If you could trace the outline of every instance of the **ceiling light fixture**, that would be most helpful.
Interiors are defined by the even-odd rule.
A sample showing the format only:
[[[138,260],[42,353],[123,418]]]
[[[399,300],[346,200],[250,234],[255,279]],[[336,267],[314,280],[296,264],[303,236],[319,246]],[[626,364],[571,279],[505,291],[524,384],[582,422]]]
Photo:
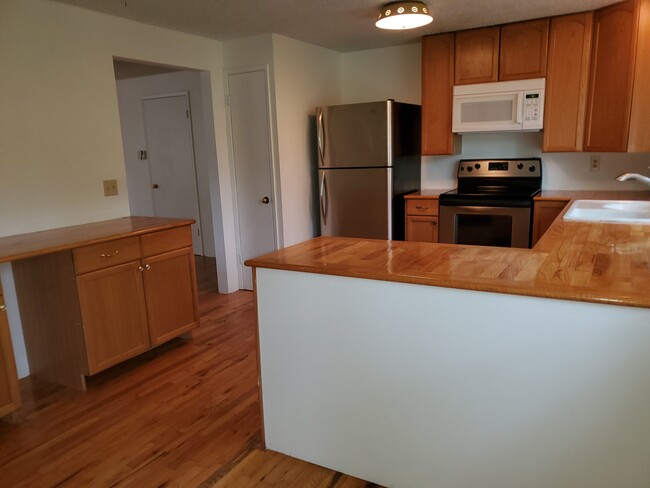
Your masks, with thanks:
[[[426,4],[419,2],[407,2],[396,2],[385,5],[382,9],[376,22],[376,26],[382,29],[399,30],[410,29],[420,27],[431,23],[433,19]]]

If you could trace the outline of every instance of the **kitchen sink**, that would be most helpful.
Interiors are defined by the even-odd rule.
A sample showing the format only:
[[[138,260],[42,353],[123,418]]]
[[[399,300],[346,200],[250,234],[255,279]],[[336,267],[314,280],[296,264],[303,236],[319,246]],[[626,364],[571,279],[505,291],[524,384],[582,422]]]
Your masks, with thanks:
[[[573,221],[584,221],[634,224],[650,224],[650,201],[608,200],[575,200],[562,219]]]

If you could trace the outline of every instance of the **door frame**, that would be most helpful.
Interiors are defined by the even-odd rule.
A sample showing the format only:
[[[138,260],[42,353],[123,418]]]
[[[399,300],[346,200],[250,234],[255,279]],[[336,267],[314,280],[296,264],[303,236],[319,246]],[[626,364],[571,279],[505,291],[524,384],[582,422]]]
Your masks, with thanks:
[[[269,133],[269,153],[271,157],[270,169],[271,173],[271,195],[273,206],[273,222],[275,249],[281,249],[284,245],[282,221],[280,175],[275,105],[272,88],[273,81],[270,75],[269,64],[263,64],[234,68],[224,69],[224,83],[225,103],[227,114],[226,120],[228,140],[230,175],[234,213],[235,234],[237,257],[238,280],[240,289],[243,285],[243,263],[240,238],[240,217],[237,196],[237,186],[232,127],[232,116],[231,111],[229,77],[233,75],[262,71],[265,75],[266,93],[266,102],[268,117],[267,121]]]
[[[152,187],[153,183],[149,145],[144,114],[144,101],[165,98],[169,98],[181,96],[185,97],[186,105],[188,113],[188,118],[189,136],[191,151],[194,187],[196,195],[196,208],[197,222],[199,230],[199,238],[201,246],[201,253],[205,256],[205,248],[203,236],[203,226],[197,177],[196,158],[192,120],[192,113],[190,95],[189,91],[181,91],[142,96],[141,103],[142,121],[144,125],[144,137],[148,153],[147,158],[149,173],[149,190],[151,197],[152,207],[155,214],[155,205]],[[192,236],[193,240],[196,237]]]

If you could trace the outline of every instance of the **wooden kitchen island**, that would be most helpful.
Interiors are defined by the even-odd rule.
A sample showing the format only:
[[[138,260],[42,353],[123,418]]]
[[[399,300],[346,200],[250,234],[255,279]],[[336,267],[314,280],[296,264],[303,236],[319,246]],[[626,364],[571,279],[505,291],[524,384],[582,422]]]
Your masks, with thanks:
[[[126,217],[118,219],[32,233],[0,238],[0,263],[11,262],[31,374],[80,390],[85,389],[85,378],[191,330],[199,324],[198,305],[191,228],[192,220],[139,217]]]
[[[558,217],[533,250],[322,237],[246,262],[255,267],[259,338],[260,374],[266,447],[386,486],[453,488],[536,488],[588,486],[592,488],[645,488],[650,485],[650,253],[650,226],[567,222]]]

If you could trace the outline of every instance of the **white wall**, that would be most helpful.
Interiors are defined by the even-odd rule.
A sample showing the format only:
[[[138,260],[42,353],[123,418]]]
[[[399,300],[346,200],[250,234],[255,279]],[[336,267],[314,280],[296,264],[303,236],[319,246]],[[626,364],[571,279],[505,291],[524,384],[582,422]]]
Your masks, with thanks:
[[[647,418],[650,405],[650,309],[513,295],[268,269],[257,269],[257,299],[265,439],[267,448],[382,485],[406,488],[509,488],[610,487],[643,488],[650,486],[650,423]]]
[[[453,188],[456,184],[457,162],[462,158],[494,158],[541,157],[543,162],[543,188],[558,190],[642,190],[648,188],[639,182],[619,183],[614,178],[624,172],[635,172],[649,174],[650,154],[640,153],[635,154],[619,153],[597,153],[601,158],[601,166],[599,171],[593,172],[589,170],[592,153],[541,153],[542,132],[535,133],[503,134],[472,134],[462,136],[462,154],[453,156],[423,157],[422,179],[421,188]]]
[[[420,43],[405,45],[385,48],[360,51],[342,54],[342,93],[343,103],[356,103],[392,99],[402,102],[421,104],[421,47]]]
[[[204,111],[211,111],[210,93],[202,93],[201,74],[195,70],[178,72],[118,80],[116,83],[119,108],[129,202],[131,215],[154,216],[149,163],[138,159],[138,151],[147,147],[142,108],[142,97],[182,92],[189,92],[189,97],[197,178],[198,195],[204,255],[214,257],[215,252],[211,205],[210,200],[209,171],[210,166],[217,166],[213,123],[206,127]]]
[[[222,44],[216,41],[130,21],[54,2],[39,0],[0,0],[0,105],[3,115],[0,119],[0,223],[0,236],[10,235],[119,217],[129,215],[116,89],[113,68],[113,57],[154,62],[160,64],[209,71],[216,141],[227,141],[222,71]],[[215,242],[219,272],[218,286],[223,293],[238,289],[229,160],[226,143],[217,145],[218,166],[211,165],[209,178],[215,222]],[[118,179],[120,196],[103,197],[102,179]],[[19,321],[15,316],[10,324],[14,341],[18,335]],[[3,270],[2,281],[6,292],[11,294],[11,281]]]
[[[311,238],[319,232],[318,206],[316,201],[317,161],[314,152],[315,107],[341,103],[340,88],[340,53],[274,34],[273,39],[273,64],[278,135],[278,145],[282,194],[282,209],[284,244],[288,246]]]

